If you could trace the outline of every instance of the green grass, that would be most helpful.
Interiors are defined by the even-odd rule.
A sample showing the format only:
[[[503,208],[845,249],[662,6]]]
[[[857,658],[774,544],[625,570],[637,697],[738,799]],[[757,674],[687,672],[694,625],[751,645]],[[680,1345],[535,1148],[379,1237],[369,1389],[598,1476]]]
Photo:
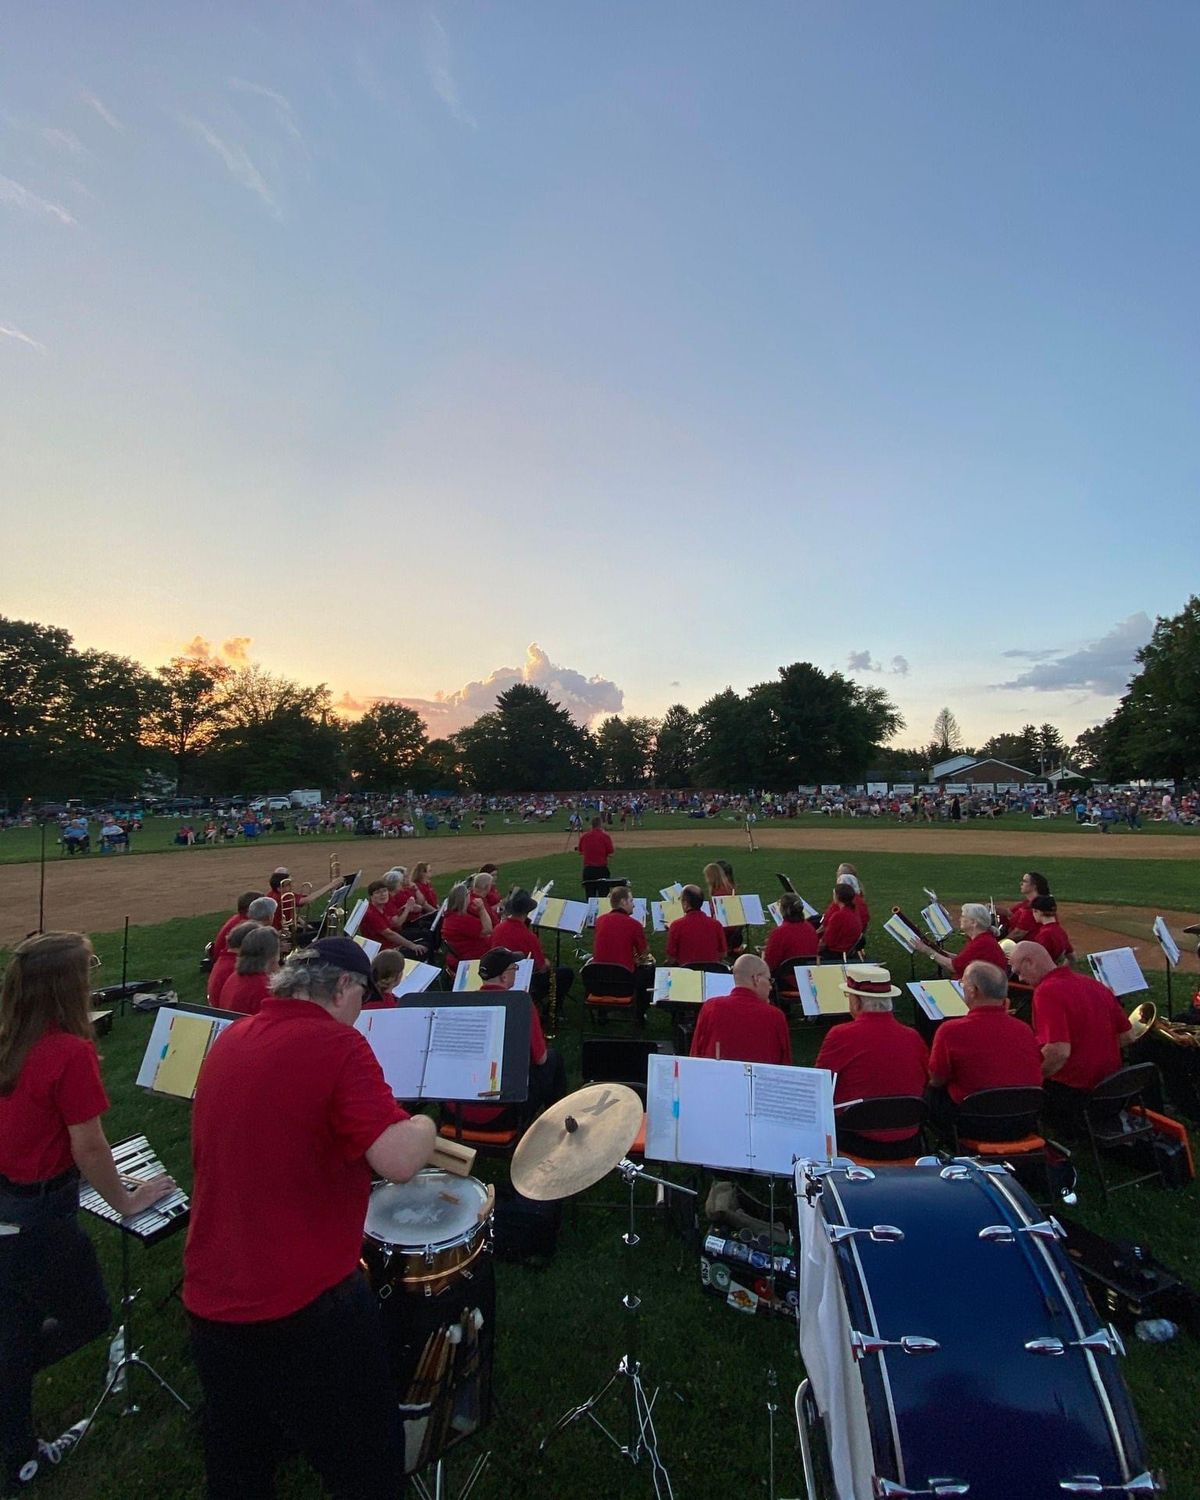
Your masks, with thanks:
[[[596,1206],[620,1201],[624,1189],[607,1180],[567,1206],[558,1256],[544,1272],[498,1264],[496,1391],[503,1408],[485,1437],[494,1459],[476,1493],[483,1500],[525,1492],[557,1497],[649,1494],[649,1475],[615,1456],[590,1425],[577,1425],[539,1458],[536,1443],[558,1415],[607,1379],[625,1346],[623,1212]],[[767,1370],[779,1374],[776,1463],[781,1495],[796,1495],[803,1487],[793,1449],[790,1398],[801,1373],[791,1324],[744,1318],[700,1290],[697,1258],[650,1210],[651,1190],[640,1189],[642,1244],[637,1253],[637,1288],[645,1297],[639,1338],[648,1376],[667,1387],[655,1411],[660,1441],[678,1495],[707,1500],[764,1492],[767,1469]],[[165,1397],[145,1392],[142,1415],[121,1420],[113,1407],[55,1481],[56,1493],[82,1499],[195,1496],[201,1492],[202,1470],[194,1427]],[[1124,1370],[1135,1397],[1150,1454],[1180,1496],[1200,1494],[1193,1415],[1200,1397],[1200,1374],[1188,1339],[1162,1347],[1131,1342]],[[144,1131],[172,1172],[188,1186],[190,1105],[142,1094],[132,1084],[150,1029],[151,1019],[129,1013],[100,1045],[112,1109],[105,1123],[111,1140]],[[1187,1278],[1200,1283],[1195,1186],[1178,1193],[1134,1188],[1104,1210],[1089,1169],[1081,1162],[1083,1182],[1077,1217],[1104,1235],[1140,1239]],[[1013,860],[869,855],[856,860],[880,918],[895,901],[913,912],[925,883],[952,901],[985,894],[1012,895],[1020,870]],[[199,1395],[178,1301],[154,1311],[178,1278],[182,1235],[148,1251],[133,1247],[140,1285],[140,1338],[147,1356],[191,1401]],[[131,928],[129,970],[131,978],[172,976],[183,999],[203,998],[197,957],[223,914]],[[1144,901],[1152,890],[1168,906],[1184,899],[1173,865],[1054,861],[1054,888],[1072,899]],[[43,1431],[56,1431],[81,1415],[98,1392],[105,1352],[99,1343],[39,1377],[35,1399]],[[771,851],[734,858],[741,889],[774,895],[778,867],[818,904],[830,887],[835,860],[828,854]],[[714,850],[698,847],[619,854],[615,871],[630,874],[643,894],[696,874]],[[578,894],[578,855],[502,863],[503,885],[554,875],[558,895]],[[579,1079],[578,1002],[571,1006],[557,1038],[573,1082]],[[109,1225],[90,1223],[112,1289],[117,1286],[118,1236]],[[105,984],[120,978],[120,933],[96,935]],[[818,1025],[798,1023],[793,1031],[797,1062],[812,1062],[823,1031]],[[319,1493],[310,1476],[299,1468],[285,1476],[281,1493],[300,1498]],[[899,952],[884,937],[879,949],[904,978]],[[666,1016],[651,1012],[650,1035],[667,1038]],[[481,1162],[477,1175],[499,1181],[506,1168]],[[1153,974],[1153,994],[1163,1000],[1163,978]],[[567,940],[562,958],[573,962],[574,943]],[[606,1414],[622,1430],[616,1405]]]
[[[1034,836],[1078,832],[1074,818],[1034,819],[1023,813],[1013,813],[997,820],[966,820],[960,824],[944,822],[903,825],[938,832],[951,841],[963,829],[1018,832]],[[174,852],[187,857],[216,857],[221,851],[245,846],[241,838],[224,845],[177,846],[173,841],[185,818],[147,817],[142,832],[132,835],[131,854]],[[823,814],[807,813],[793,819],[763,820],[758,828],[844,830],[848,846],[852,844],[855,827],[900,829],[895,819],[831,819]],[[41,832],[37,827],[0,828],[0,864],[33,862],[40,858]],[[646,831],[691,829],[701,841],[706,829],[739,827],[741,821],[728,813],[702,821],[674,813],[646,813],[640,826]],[[490,837],[561,831],[566,838],[566,813],[558,813],[553,820],[522,822],[518,815],[486,814],[484,832]],[[99,824],[92,820],[92,854],[67,856],[60,853],[57,825],[46,825],[47,859],[91,859],[125,857],[99,855]],[[1196,837],[1200,828],[1148,821],[1141,832],[1152,837]],[[301,838],[290,825],[295,813],[283,815],[289,823],[287,831],[258,835],[256,845],[298,843]],[[421,846],[428,840],[451,841],[458,836],[443,825],[432,835],[423,832],[420,839],[402,841],[405,849]],[[1124,825],[1118,825],[1108,837],[1130,835]],[[189,820],[198,833],[204,828],[204,816]],[[331,835],[303,836],[306,847],[310,837],[317,843]],[[619,821],[612,830],[619,843],[621,832]],[[460,834],[472,833],[469,820],[465,822]],[[395,841],[382,841],[389,850]],[[336,838],[347,837],[340,830]]]

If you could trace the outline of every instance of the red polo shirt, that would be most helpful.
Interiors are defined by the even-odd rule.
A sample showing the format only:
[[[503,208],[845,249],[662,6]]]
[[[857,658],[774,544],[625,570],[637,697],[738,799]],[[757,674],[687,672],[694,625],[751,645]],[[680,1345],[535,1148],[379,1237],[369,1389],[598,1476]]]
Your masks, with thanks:
[[[954,978],[960,979],[969,963],[983,961],[1000,968],[1002,973],[1007,973],[1008,967],[1007,956],[996,938],[990,933],[981,933],[972,938],[953,959],[952,970]]]
[[[236,913],[224,922],[213,940],[211,956],[214,961],[226,950],[228,935],[234,927],[248,919],[240,913]]]
[[[12,1092],[0,1097],[0,1173],[17,1183],[43,1182],[71,1168],[73,1161],[68,1126],[83,1124],[105,1113],[109,1103],[101,1081],[96,1048],[90,1040],[63,1032],[52,1024],[30,1047]]]
[[[1032,934],[1037,926],[1031,907],[1027,901],[1021,901],[1010,909],[1008,919],[1009,935],[1017,933],[1018,937]]]
[[[603,828],[591,829],[580,835],[578,845],[584,866],[603,867],[607,865],[609,855],[614,852],[615,846],[610,836]]]
[[[861,930],[864,935],[867,931],[870,919],[869,907],[861,893],[856,893],[854,901],[854,909],[860,920]]]
[[[263,1002],[270,995],[269,976],[264,973],[247,974],[243,975],[234,972],[225,982],[215,1003],[217,1007],[247,1015],[257,1014]]]
[[[507,1113],[509,1106],[467,1104],[462,1106],[461,1115],[464,1124],[479,1127],[487,1126]],[[530,1066],[539,1066],[546,1060],[547,1046],[539,1014],[534,1003],[530,999]],[[479,993],[507,992],[503,985],[494,982],[481,984]]]
[[[396,940],[397,936],[396,930],[391,927],[391,920],[386,906],[381,908],[369,902],[359,923],[358,935],[381,944],[386,947],[397,946]]]
[[[237,955],[226,946],[225,950],[214,962],[209,972],[206,989],[206,997],[208,1005],[215,1005],[224,985],[235,970]]]
[[[598,963],[615,964],[631,970],[635,967],[639,957],[647,951],[648,944],[644,926],[628,912],[612,909],[597,917],[594,932],[593,961]]]
[[[1122,1052],[1118,1038],[1130,1029],[1130,1022],[1112,992],[1098,981],[1067,969],[1056,969],[1041,980],[1033,991],[1032,1026],[1039,1045],[1066,1042],[1072,1050],[1064,1066],[1051,1077],[1054,1082],[1086,1091],[1122,1067]]]
[[[270,925],[279,932],[282,928],[282,922],[280,898],[280,892],[269,889],[263,894],[275,903],[275,908]]]
[[[1042,1087],[1042,1059],[1040,1046],[1030,1026],[1009,1014],[1002,1006],[978,1006],[964,1017],[944,1021],[936,1030],[930,1061],[930,1075],[945,1081],[950,1098],[957,1104],[975,1092],[986,1089],[1017,1087]]]
[[[481,919],[472,913],[446,913],[441,924],[444,941],[454,949],[454,955],[446,954],[448,971],[455,972],[459,958],[468,960],[481,958],[494,944],[490,936],[484,936]]]
[[[428,903],[436,910],[440,903],[435,890],[429,882],[417,882],[416,888]]]
[[[524,919],[509,917],[494,925],[489,947],[506,947],[527,957],[533,958],[536,971],[544,970],[548,965],[538,936]]]
[[[851,951],[858,943],[862,936],[862,927],[858,915],[854,909],[836,903],[826,911],[821,939],[823,946],[834,952],[845,954]]]
[[[381,1069],[362,1034],[312,1002],[271,997],[256,1016],[235,1023],[215,1043],[201,1067],[192,1118],[194,1184],[184,1266],[184,1303],[197,1316],[241,1324],[280,1318],[298,1310],[354,1272],[360,1257],[372,1175],[364,1154],[388,1127],[409,1117],[394,1101]]]
[[[763,955],[764,960],[772,971],[789,960],[816,960],[819,949],[819,940],[815,927],[807,919],[798,921],[784,921],[769,934]]]
[[[1073,951],[1068,935],[1059,922],[1054,921],[1047,923],[1039,923],[1034,931],[1029,934],[1031,940],[1044,947],[1056,963]]]
[[[835,1073],[834,1104],[896,1095],[921,1097],[928,1079],[928,1050],[916,1031],[900,1023],[891,1012],[863,1012],[851,1022],[835,1025],[825,1037],[814,1065]],[[902,1140],[913,1133],[906,1129],[888,1129],[861,1133],[879,1141]]]
[[[669,925],[667,936],[667,963],[681,965],[700,962],[720,962],[725,958],[727,950],[725,931],[720,923],[703,911],[688,911]]]
[[[762,999],[751,989],[738,986],[727,995],[709,999],[701,1006],[692,1040],[690,1056],[727,1060],[789,1065],[792,1061],[789,1029],[782,1012]]]

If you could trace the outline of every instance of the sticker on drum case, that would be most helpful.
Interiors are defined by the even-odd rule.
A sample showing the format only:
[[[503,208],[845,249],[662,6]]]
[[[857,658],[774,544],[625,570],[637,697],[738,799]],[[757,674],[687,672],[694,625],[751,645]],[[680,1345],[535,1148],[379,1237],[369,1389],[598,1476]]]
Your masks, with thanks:
[[[726,1298],[728,1304],[736,1310],[751,1314],[756,1313],[760,1299],[755,1293],[747,1288],[739,1286],[731,1289]]]
[[[702,1257],[700,1261],[700,1278],[702,1286],[707,1287],[711,1285],[711,1269],[710,1262],[706,1259]]]
[[[731,1284],[731,1276],[728,1267],[718,1262],[714,1262],[711,1266],[711,1283],[720,1291],[724,1292],[728,1290]]]

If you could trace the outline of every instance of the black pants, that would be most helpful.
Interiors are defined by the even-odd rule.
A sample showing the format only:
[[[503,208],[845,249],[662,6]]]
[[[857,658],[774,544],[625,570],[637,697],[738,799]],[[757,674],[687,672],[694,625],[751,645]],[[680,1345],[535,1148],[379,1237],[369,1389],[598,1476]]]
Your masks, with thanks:
[[[399,1419],[382,1328],[375,1301],[360,1271],[286,1318],[250,1324],[221,1323],[191,1316],[192,1349],[204,1392],[203,1440],[209,1500],[266,1500],[274,1494],[274,1470],[282,1455],[301,1450],[335,1500],[393,1500],[404,1491]]]
[[[567,1080],[564,1060],[556,1048],[552,1046],[547,1048],[547,1058],[541,1065],[531,1064],[529,1071],[529,1093],[528,1097],[530,1114],[540,1113],[567,1095]]]
[[[0,1191],[0,1224],[17,1224],[20,1232],[0,1234],[0,1457],[3,1461],[3,1490],[15,1487],[21,1466],[36,1455],[36,1438],[32,1415],[32,1394],[34,1375],[99,1336],[109,1327],[111,1312],[93,1245],[77,1220],[78,1180],[40,1198],[13,1197]]]
[[[606,889],[601,889],[602,885],[610,880],[610,869],[606,864],[601,866],[585,865],[582,871],[582,882],[585,895],[589,898],[595,895],[602,895],[606,893]]]
[[[549,968],[533,975],[530,988],[530,994],[541,1013],[545,1015],[548,1001],[551,969]],[[556,977],[556,1004],[558,1011],[562,1011],[573,984],[575,973],[571,966],[561,965],[554,969]]]

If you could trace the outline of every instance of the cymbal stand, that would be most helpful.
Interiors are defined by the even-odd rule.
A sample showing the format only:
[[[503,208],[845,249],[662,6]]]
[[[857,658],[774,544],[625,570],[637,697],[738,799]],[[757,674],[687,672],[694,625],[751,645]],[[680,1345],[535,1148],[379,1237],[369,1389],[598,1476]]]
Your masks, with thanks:
[[[551,1439],[582,1418],[590,1419],[619,1454],[637,1465],[644,1456],[649,1460],[656,1500],[673,1500],[673,1491],[668,1473],[661,1459],[652,1414],[659,1391],[648,1394],[642,1376],[642,1366],[637,1353],[638,1314],[642,1300],[632,1289],[635,1277],[634,1253],[640,1241],[635,1226],[635,1187],[642,1179],[670,1190],[696,1196],[696,1191],[651,1173],[626,1157],[615,1168],[629,1188],[629,1226],[622,1236],[631,1289],[622,1297],[622,1305],[629,1314],[627,1348],[613,1373],[598,1390],[562,1415],[539,1444],[539,1452],[544,1452]],[[614,1387],[623,1388],[628,1401],[628,1440],[623,1442],[596,1416],[596,1409]]]

